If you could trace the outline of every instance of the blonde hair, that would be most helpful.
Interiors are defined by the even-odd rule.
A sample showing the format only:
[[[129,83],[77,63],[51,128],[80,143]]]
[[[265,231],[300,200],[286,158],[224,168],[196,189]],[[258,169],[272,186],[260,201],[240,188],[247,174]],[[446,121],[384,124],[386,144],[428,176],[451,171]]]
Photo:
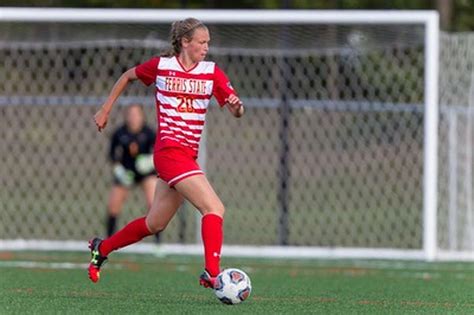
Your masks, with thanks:
[[[181,54],[182,44],[182,39],[184,38],[188,40],[191,40],[194,34],[194,31],[198,28],[203,28],[207,29],[207,27],[199,20],[195,18],[187,18],[180,21],[176,21],[172,23],[170,33],[170,41],[172,47],[160,55],[164,57],[169,57]]]

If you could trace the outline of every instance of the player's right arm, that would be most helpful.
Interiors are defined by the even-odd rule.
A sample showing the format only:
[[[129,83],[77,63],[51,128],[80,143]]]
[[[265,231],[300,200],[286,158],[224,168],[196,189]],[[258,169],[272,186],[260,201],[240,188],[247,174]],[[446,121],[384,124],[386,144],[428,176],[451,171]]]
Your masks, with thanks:
[[[129,82],[139,79],[147,86],[154,82],[156,80],[157,68],[159,61],[159,57],[154,57],[149,60],[135,67],[131,68],[124,73],[122,75],[117,81],[114,85],[106,101],[98,112],[95,114],[94,119],[99,131],[105,128],[110,113],[114,104],[117,99],[125,89]]]
[[[133,67],[122,74],[116,82],[113,87],[107,99],[100,109],[94,116],[94,120],[99,131],[101,131],[106,127],[109,115],[115,102],[117,99],[125,89],[129,82],[136,80],[138,78],[136,74],[135,67]]]

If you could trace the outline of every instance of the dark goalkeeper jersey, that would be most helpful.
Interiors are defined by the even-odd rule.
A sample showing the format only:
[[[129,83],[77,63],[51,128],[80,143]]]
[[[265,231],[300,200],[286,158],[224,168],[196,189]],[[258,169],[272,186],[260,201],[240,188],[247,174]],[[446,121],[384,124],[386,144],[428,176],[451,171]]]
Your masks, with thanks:
[[[135,160],[139,154],[152,154],[155,140],[155,133],[152,129],[145,125],[139,133],[131,133],[124,124],[116,130],[113,134],[109,154],[109,156],[112,162],[122,164],[125,168],[136,172]]]

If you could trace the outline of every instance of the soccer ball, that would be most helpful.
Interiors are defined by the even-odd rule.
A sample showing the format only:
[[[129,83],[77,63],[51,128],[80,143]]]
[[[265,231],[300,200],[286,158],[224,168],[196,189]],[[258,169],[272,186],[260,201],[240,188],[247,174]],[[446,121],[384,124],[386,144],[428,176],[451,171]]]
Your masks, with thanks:
[[[224,270],[217,276],[214,291],[219,300],[225,304],[236,304],[240,303],[249,297],[252,288],[250,279],[246,273],[241,270],[233,268],[229,268]]]

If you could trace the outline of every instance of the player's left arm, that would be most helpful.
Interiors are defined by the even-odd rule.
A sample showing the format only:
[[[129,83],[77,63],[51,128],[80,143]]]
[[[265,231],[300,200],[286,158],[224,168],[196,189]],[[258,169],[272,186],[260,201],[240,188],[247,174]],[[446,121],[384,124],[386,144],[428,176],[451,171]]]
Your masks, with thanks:
[[[122,93],[130,82],[137,79],[135,72],[135,66],[122,74],[118,80],[116,81],[105,102],[102,106],[97,112],[94,116],[94,120],[99,132],[100,132],[106,127],[108,120],[109,115],[115,103],[118,98]]]
[[[232,113],[234,117],[239,118],[243,116],[244,112],[244,107],[242,102],[233,88],[229,80],[223,71],[216,65],[214,75],[214,89],[213,93],[221,107],[226,106],[231,113]]]

